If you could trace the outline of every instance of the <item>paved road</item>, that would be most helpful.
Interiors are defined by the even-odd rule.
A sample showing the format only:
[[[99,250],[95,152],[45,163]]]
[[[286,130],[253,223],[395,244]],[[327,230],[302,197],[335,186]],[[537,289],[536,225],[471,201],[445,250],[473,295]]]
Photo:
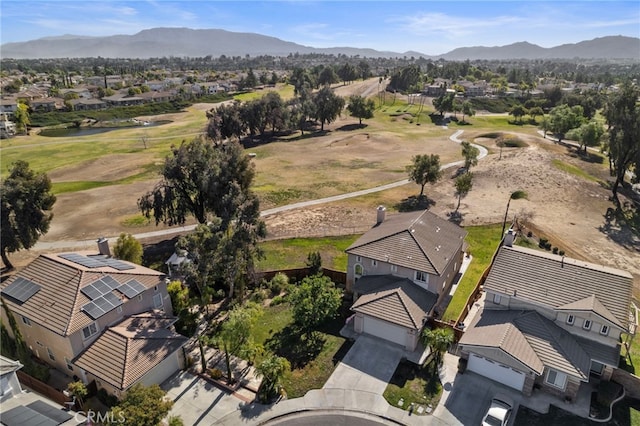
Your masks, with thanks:
[[[320,204],[328,203],[378,192],[405,185],[411,182],[407,179],[367,189],[324,198],[296,203],[264,210],[260,213],[261,217],[266,217],[274,214]],[[86,248],[95,246],[95,239],[90,240],[39,242],[35,245],[34,250],[73,249]],[[189,232],[195,229],[196,225],[189,225],[167,229],[136,234],[133,236],[138,240],[181,233]],[[448,138],[455,143],[460,143],[463,141],[459,137],[463,134],[464,130],[458,130]],[[486,149],[480,145],[472,144],[480,150],[478,160],[483,158],[489,153]],[[458,161],[445,164],[441,166],[441,170],[456,166],[462,165],[464,161]],[[106,237],[112,239],[117,239],[117,236]]]

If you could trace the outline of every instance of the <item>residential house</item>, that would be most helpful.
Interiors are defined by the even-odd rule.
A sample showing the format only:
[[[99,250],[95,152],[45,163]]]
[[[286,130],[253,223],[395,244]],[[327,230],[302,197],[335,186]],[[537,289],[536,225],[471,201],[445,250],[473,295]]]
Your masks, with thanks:
[[[13,122],[8,119],[8,113],[0,113],[0,139],[4,139],[12,137],[16,135],[16,126]]]
[[[110,257],[107,240],[100,239],[98,253],[65,253],[41,255],[23,269],[0,285],[0,295],[3,301],[2,320],[8,325],[7,314],[13,316],[26,343],[37,357],[59,371],[87,383],[95,379],[98,385],[119,396],[132,381],[152,379],[159,383],[175,371],[182,361],[176,345],[184,341],[170,329],[172,309],[164,274],[135,264]],[[128,372],[127,380],[114,382],[102,372],[129,360],[121,352],[111,352],[108,360],[102,359],[103,364],[88,361],[97,349],[114,339],[112,335],[120,333],[126,344],[127,356],[146,361],[135,368],[136,372]],[[143,314],[163,318],[148,322],[131,320]]]
[[[1,97],[0,100],[0,113],[3,113],[11,115],[16,111],[18,106],[17,99],[15,96],[7,97]]]
[[[3,356],[0,356],[0,402],[22,393],[22,388],[17,376],[16,372],[24,366],[18,361],[14,361]]]
[[[30,105],[33,111],[42,112],[51,112],[63,107],[64,103],[64,99],[56,97],[46,97],[44,98],[35,99],[31,101]]]
[[[359,333],[365,333],[377,336],[404,346],[409,350],[415,350],[423,324],[441,297],[446,294],[459,271],[464,257],[466,230],[428,211],[394,214],[387,218],[385,208],[380,206],[377,211],[377,224],[348,248],[347,290],[354,293],[354,303],[351,309],[355,312],[354,330]]]
[[[462,357],[468,360],[467,369],[509,386],[529,396],[536,387],[568,400],[573,400],[582,384],[590,381],[591,377],[608,380],[619,362],[621,335],[630,331],[629,312],[633,277],[627,272],[536,250],[512,245],[513,234],[509,233],[505,239],[505,245],[499,248],[484,285],[486,296],[484,307],[471,323],[459,343]]]
[[[98,110],[107,108],[107,103],[104,102],[98,99],[92,99],[81,98],[77,99],[72,99],[68,101],[72,106],[74,111]]]

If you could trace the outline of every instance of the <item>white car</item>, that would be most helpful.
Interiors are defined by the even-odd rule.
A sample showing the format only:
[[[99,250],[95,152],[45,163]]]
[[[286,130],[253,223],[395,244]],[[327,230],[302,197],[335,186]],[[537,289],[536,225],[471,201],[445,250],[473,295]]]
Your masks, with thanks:
[[[482,422],[482,426],[506,426],[508,423],[512,414],[514,404],[512,399],[504,394],[497,394],[492,400],[489,408]]]

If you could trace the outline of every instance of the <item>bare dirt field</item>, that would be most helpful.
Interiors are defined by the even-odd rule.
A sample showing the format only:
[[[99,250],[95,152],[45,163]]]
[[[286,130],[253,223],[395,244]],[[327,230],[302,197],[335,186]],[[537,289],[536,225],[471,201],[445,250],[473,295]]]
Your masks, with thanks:
[[[558,161],[576,166],[603,181],[608,179],[606,164],[589,163],[575,155],[573,149],[530,134],[517,134],[529,146],[520,148],[504,148],[501,160],[493,139],[481,138],[468,126],[462,138],[487,146],[491,153],[473,168],[473,190],[461,201],[462,226],[502,222],[510,194],[517,190],[527,191],[527,199],[511,200],[509,218],[518,215],[535,235],[544,236],[570,256],[627,270],[636,275],[636,287],[640,289],[640,238],[621,227],[606,214],[615,206],[609,199],[610,191],[597,182],[560,170],[557,166]],[[50,242],[93,239],[102,236],[117,236],[120,232],[139,233],[162,229],[154,224],[126,226],[127,220],[139,214],[136,204],[138,197],[156,184],[155,180],[106,187],[59,195],[54,208],[54,218],[50,230],[40,241]],[[376,133],[372,141],[365,130],[350,131],[338,130],[353,123],[355,119],[345,116],[329,126],[327,134],[313,140],[336,154],[334,160],[324,153],[324,161],[337,161],[352,165],[356,162],[370,163],[358,180],[361,184],[353,189],[337,175],[329,177],[314,169],[314,158],[304,160],[310,176],[318,172],[317,182],[306,182],[311,187],[317,187],[322,181],[329,182],[328,187],[314,191],[315,198],[406,178],[402,165],[412,152],[401,152],[394,137],[385,138],[384,132]],[[366,196],[277,214],[266,218],[269,235],[274,238],[362,233],[374,223],[376,205],[383,204],[392,212],[402,200],[419,192],[417,184],[408,185]],[[50,177],[55,181],[108,180],[137,173],[150,160],[142,156],[132,162],[130,156],[111,155],[82,165],[51,172]],[[431,210],[446,218],[454,209],[456,201],[451,168],[437,184],[425,187],[425,193],[434,202]],[[415,153],[430,152],[439,153],[450,161],[459,147],[447,139],[456,129],[441,129],[441,133],[431,137],[429,144]],[[35,256],[37,251],[15,253],[10,257],[19,266]],[[376,167],[385,160],[396,164],[393,169],[377,174]],[[355,85],[345,93],[362,93],[371,89],[371,85]],[[261,176],[258,162],[257,184],[268,185],[268,179]],[[265,162],[277,157],[274,145],[273,158],[264,155]],[[283,167],[281,179],[288,179],[287,172]],[[211,105],[200,105],[201,110],[207,110]],[[271,207],[266,199],[262,208]],[[171,239],[171,235],[155,239]],[[293,188],[300,182],[291,182]]]

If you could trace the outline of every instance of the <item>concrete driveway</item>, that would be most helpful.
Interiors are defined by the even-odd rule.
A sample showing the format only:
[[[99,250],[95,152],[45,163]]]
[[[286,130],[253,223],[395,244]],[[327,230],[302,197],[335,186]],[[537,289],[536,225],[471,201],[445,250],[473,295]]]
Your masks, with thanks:
[[[324,385],[323,389],[346,389],[364,391],[379,394],[383,393],[396,368],[404,353],[404,349],[397,345],[366,335],[360,335],[345,357],[336,367],[333,373]]]
[[[186,372],[179,372],[160,385],[167,393],[167,397],[175,401],[169,416],[180,416],[185,425],[198,425],[207,426],[215,424],[223,417],[241,408],[245,403],[236,397],[220,389],[203,379]]]

